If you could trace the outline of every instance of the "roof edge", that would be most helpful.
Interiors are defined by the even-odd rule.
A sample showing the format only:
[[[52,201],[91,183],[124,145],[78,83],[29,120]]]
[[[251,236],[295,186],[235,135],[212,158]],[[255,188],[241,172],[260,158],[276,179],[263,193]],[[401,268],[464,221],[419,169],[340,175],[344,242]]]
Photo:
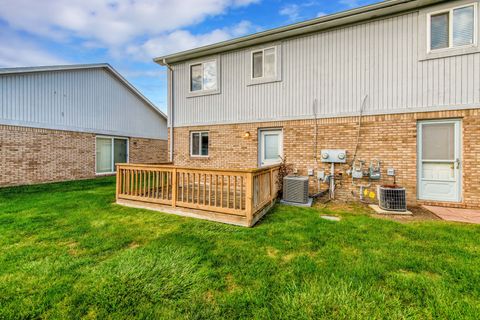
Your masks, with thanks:
[[[102,68],[113,68],[107,63],[94,63],[92,64],[83,64],[61,65],[48,65],[42,66],[22,67],[0,68],[0,75],[9,74],[25,73],[40,72],[54,71],[73,70],[85,69]]]
[[[385,1],[332,14],[313,19],[268,30],[238,38],[233,39],[180,52],[154,58],[153,61],[163,66],[174,63],[209,55],[233,50],[291,37],[358,22],[398,13],[409,10],[447,1],[448,0],[388,0]]]
[[[111,73],[116,78],[129,89],[139,98],[166,120],[167,120],[167,115],[165,114],[159,109],[146,97],[135,87],[127,80],[116,70],[108,63],[97,63],[93,64],[84,64],[62,65],[45,66],[27,67],[0,68],[0,75],[4,75],[26,73],[42,72],[61,71],[79,70],[86,69],[105,69]]]

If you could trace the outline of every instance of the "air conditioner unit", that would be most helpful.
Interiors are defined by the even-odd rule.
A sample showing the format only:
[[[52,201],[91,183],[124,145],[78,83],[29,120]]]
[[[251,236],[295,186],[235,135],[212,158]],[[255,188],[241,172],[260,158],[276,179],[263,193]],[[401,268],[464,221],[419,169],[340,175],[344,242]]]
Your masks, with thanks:
[[[391,211],[403,212],[407,211],[406,198],[406,192],[405,188],[394,185],[385,185],[381,186],[378,186],[378,191],[379,207],[384,210]]]
[[[304,204],[308,203],[308,190],[309,178],[302,176],[286,176],[283,180],[283,200],[289,202],[300,203]]]

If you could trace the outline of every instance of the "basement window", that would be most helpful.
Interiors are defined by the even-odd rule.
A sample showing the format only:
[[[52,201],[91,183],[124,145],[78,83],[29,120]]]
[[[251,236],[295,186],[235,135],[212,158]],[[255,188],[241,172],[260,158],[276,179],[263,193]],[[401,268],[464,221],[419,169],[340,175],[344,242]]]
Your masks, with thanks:
[[[128,163],[128,138],[113,137],[101,136],[96,136],[96,174],[111,174],[116,172],[115,164],[120,163]]]
[[[430,51],[445,50],[476,45],[476,31],[477,19],[476,15],[477,7],[476,3],[448,9],[431,13],[428,16],[428,24],[429,28],[428,33],[428,41]]]
[[[208,157],[209,153],[209,135],[208,131],[204,131],[202,132],[191,132],[190,137],[190,155],[194,157]]]
[[[212,60],[210,61],[203,62],[192,64],[190,66],[190,93],[205,92],[209,92],[214,91],[218,89],[217,72],[217,60]]]

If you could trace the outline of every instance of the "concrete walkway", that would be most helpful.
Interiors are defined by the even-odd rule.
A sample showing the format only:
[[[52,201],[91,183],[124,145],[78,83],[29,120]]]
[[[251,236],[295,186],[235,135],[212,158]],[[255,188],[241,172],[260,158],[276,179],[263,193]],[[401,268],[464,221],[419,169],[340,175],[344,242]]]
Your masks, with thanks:
[[[422,207],[430,211],[442,219],[448,221],[462,222],[467,223],[480,224],[480,210],[466,209],[429,206],[424,205]]]

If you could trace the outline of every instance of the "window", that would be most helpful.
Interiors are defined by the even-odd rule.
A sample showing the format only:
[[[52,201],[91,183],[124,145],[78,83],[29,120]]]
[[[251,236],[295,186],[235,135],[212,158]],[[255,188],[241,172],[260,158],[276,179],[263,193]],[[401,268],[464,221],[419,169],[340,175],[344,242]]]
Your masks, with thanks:
[[[124,138],[106,137],[96,137],[96,173],[99,174],[112,173],[116,171],[115,164],[118,163],[124,163],[128,162],[128,139]]]
[[[252,79],[265,78],[274,78],[276,75],[276,47],[268,48],[252,52]]]
[[[431,51],[442,49],[461,47],[476,44],[476,4],[471,4],[466,6],[458,7],[443,11],[429,14],[429,43]]]
[[[191,132],[190,141],[190,152],[191,156],[194,156],[205,157],[209,155],[209,141],[208,132]]]
[[[216,59],[212,61],[204,62],[190,65],[190,91],[195,92],[210,91],[217,90],[217,64]]]
[[[283,133],[282,129],[262,129],[259,133],[259,156],[260,166],[266,166],[276,164],[282,162],[283,152]]]

